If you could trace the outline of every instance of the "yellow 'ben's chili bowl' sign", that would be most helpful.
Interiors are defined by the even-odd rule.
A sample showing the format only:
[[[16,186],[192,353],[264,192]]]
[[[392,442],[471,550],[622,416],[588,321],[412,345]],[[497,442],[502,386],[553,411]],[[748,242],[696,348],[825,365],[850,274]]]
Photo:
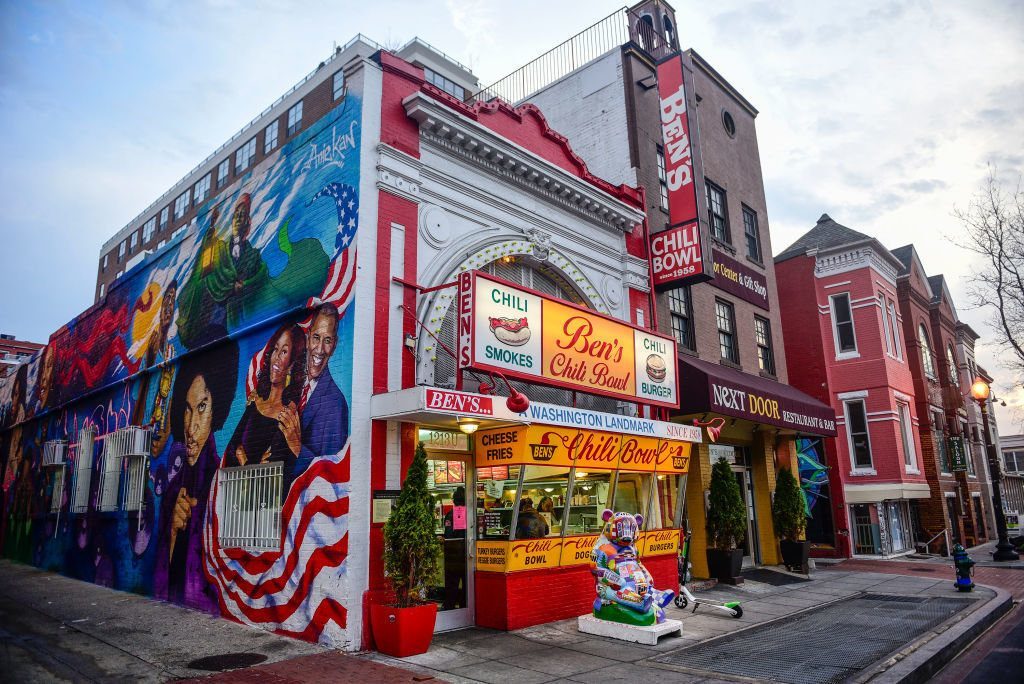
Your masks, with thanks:
[[[686,442],[616,433],[578,429],[549,425],[534,424],[527,426],[519,426],[479,431],[476,435],[476,467],[487,467],[497,465],[544,465],[564,467],[575,466],[608,470],[618,469],[641,472],[688,473],[692,445]]]
[[[478,541],[476,547],[476,567],[477,571],[500,572],[513,572],[546,568],[586,565],[591,562],[591,553],[598,539],[598,534],[523,540],[498,540]],[[665,529],[641,532],[635,544],[640,558],[678,553],[679,547],[680,529]]]
[[[458,285],[459,367],[497,371],[526,380],[653,405],[677,407],[679,402],[677,383],[676,348],[674,340],[578,306],[554,299],[506,281],[475,271],[460,274]]]

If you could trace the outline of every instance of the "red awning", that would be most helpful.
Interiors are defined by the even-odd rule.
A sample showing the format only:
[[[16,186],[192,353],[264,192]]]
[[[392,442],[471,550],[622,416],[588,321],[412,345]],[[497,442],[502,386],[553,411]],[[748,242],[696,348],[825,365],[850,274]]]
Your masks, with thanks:
[[[835,437],[835,411],[829,406],[791,386],[762,377],[749,374],[718,364],[710,363],[699,359],[681,358],[679,362],[680,411],[684,414],[699,413],[715,413],[796,431],[800,433]]]

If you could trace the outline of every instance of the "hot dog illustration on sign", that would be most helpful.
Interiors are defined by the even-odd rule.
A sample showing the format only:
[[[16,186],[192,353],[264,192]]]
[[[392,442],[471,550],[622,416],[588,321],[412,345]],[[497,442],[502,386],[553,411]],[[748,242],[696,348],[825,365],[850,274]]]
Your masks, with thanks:
[[[653,578],[637,557],[636,544],[644,516],[606,510],[602,514],[605,525],[591,552],[591,571],[596,579],[596,597],[593,604],[593,615],[599,619],[639,626],[648,626],[665,621],[664,607],[674,599],[674,591],[659,591],[653,587]]]
[[[489,326],[492,333],[499,341],[509,346],[517,347],[525,344],[531,339],[531,332],[528,325],[528,320],[525,316],[518,319],[503,317],[489,317]]]

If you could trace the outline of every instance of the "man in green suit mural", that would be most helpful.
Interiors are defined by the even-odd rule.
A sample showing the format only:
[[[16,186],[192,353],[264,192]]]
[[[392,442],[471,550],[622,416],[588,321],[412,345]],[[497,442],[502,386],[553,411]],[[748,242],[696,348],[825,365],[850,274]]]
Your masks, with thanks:
[[[235,330],[269,304],[265,299],[272,296],[268,268],[260,253],[248,240],[251,226],[250,213],[251,196],[244,192],[236,203],[232,217],[230,239],[224,240],[217,237],[218,208],[213,209],[210,226],[203,238],[196,263],[179,299],[178,331],[180,340],[187,348],[195,348],[226,335],[229,330]]]

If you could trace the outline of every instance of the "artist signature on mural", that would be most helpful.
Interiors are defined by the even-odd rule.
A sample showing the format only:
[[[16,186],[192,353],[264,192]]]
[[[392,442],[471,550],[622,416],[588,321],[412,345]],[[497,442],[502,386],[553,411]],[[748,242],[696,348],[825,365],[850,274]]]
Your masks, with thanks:
[[[307,158],[301,168],[302,171],[317,170],[326,166],[343,166],[346,151],[356,147],[356,137],[355,132],[359,121],[351,121],[348,130],[339,135],[336,126],[332,128],[330,141],[318,144],[315,140],[311,142]]]

